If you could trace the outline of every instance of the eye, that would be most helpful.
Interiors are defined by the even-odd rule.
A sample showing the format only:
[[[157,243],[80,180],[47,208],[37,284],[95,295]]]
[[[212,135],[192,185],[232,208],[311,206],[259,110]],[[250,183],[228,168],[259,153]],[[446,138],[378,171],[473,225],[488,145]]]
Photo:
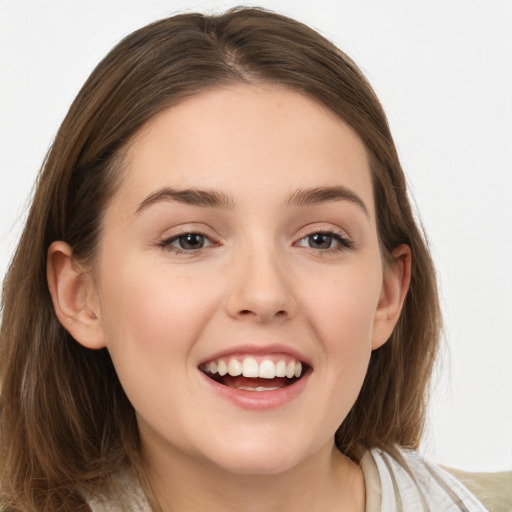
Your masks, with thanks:
[[[164,248],[171,250],[173,249],[177,252],[192,252],[197,251],[205,247],[213,245],[213,244],[208,237],[200,233],[185,233],[163,240],[159,245]]]
[[[347,238],[339,233],[331,232],[315,232],[299,240],[298,245],[302,247],[307,247],[319,250],[337,250],[349,249],[353,247],[352,242]]]

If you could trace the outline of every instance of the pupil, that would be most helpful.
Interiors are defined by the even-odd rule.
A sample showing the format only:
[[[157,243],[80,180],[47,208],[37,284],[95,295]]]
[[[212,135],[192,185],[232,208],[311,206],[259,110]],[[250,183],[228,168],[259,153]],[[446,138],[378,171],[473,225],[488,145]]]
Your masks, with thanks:
[[[310,247],[317,248],[326,249],[330,248],[332,240],[332,236],[328,234],[326,234],[318,233],[313,235],[310,237],[310,241],[309,243]]]
[[[186,249],[190,250],[193,249],[199,249],[203,247],[204,243],[204,236],[199,234],[189,234],[179,237],[179,244],[182,249]]]

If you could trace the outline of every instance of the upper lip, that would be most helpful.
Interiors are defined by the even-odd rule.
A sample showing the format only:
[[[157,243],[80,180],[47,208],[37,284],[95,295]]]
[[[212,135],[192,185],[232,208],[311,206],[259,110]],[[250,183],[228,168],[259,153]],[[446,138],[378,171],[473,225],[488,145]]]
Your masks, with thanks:
[[[225,358],[239,354],[250,356],[251,355],[260,355],[283,354],[288,355],[301,362],[311,366],[309,359],[303,354],[298,351],[294,348],[283,344],[258,345],[254,344],[239,344],[214,353],[201,360],[200,364],[202,364],[220,359]]]

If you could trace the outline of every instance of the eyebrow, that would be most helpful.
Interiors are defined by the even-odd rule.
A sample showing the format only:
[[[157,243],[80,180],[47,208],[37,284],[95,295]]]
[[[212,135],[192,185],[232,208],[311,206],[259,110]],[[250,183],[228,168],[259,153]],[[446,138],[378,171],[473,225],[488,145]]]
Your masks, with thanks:
[[[369,216],[368,208],[366,206],[363,200],[355,193],[346,187],[340,186],[329,186],[325,187],[320,187],[309,189],[297,189],[294,193],[290,195],[286,202],[287,206],[308,206],[320,204],[333,201],[345,200],[353,203],[360,207],[367,216]]]
[[[232,210],[236,204],[232,197],[222,191],[214,190],[206,190],[193,188],[183,189],[178,189],[171,187],[163,187],[145,198],[138,206],[135,213],[138,214],[143,210],[156,203],[172,201],[199,207],[209,207]],[[353,203],[360,207],[367,216],[369,216],[368,210],[362,199],[356,194],[348,188],[341,186],[328,186],[306,189],[298,189],[289,196],[285,201],[285,205],[290,206],[311,206],[333,201],[345,200]]]
[[[164,187],[151,194],[142,201],[137,208],[136,215],[151,205],[161,202],[173,201],[195,206],[204,207],[210,207],[226,209],[234,209],[235,203],[231,197],[221,191],[211,190],[202,190],[193,188],[187,189],[177,189],[170,187]]]

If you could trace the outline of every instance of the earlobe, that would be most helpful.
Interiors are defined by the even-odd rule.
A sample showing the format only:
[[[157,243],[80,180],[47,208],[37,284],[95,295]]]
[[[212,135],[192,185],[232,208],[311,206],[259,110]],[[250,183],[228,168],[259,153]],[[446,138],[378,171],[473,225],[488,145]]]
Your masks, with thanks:
[[[385,272],[381,292],[375,318],[372,345],[372,349],[375,350],[384,344],[390,337],[395,326],[398,321],[407,292],[409,288],[411,273],[411,253],[410,248],[404,244],[397,247],[392,253],[393,261],[389,267]]]
[[[89,277],[74,259],[71,247],[63,241],[53,242],[48,250],[47,265],[47,278],[50,292],[56,314],[60,322],[76,341],[88,348],[95,349],[103,348],[105,344],[99,316],[97,303],[91,290],[92,284]]]

